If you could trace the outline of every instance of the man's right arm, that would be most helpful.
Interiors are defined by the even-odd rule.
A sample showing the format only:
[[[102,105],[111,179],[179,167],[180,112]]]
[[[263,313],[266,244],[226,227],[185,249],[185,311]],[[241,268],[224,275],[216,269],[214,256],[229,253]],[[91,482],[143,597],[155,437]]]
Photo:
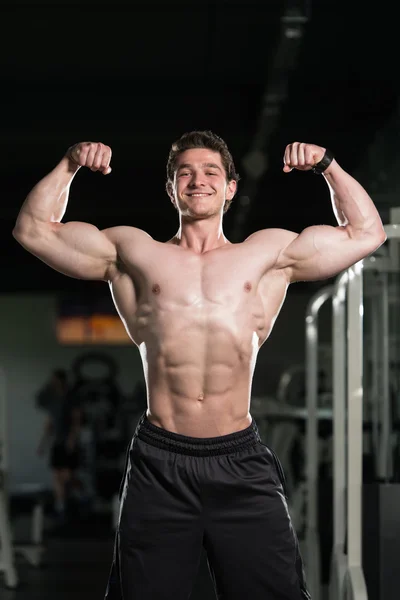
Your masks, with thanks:
[[[53,170],[34,186],[28,195],[20,211],[13,232],[15,239],[27,250],[57,271],[78,279],[94,279],[105,280],[109,279],[111,269],[117,260],[116,245],[99,229],[89,223],[75,222],[61,223],[67,205],[70,186],[75,175],[81,166],[87,166],[93,171],[99,171],[107,175],[110,171],[111,149],[103,144],[90,142],[75,145]]]

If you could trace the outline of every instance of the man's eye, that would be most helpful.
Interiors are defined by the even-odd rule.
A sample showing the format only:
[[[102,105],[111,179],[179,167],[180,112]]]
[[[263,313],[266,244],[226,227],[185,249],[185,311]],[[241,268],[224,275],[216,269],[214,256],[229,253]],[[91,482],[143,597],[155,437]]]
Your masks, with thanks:
[[[205,174],[210,175],[217,175],[217,173],[212,172],[208,172]]]

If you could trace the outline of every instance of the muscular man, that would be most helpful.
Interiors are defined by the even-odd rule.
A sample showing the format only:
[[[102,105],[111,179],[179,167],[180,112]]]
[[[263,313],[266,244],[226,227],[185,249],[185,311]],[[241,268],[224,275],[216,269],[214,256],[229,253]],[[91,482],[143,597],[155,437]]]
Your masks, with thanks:
[[[165,244],[136,228],[121,226],[101,231],[89,224],[77,222],[62,223],[71,183],[78,170],[84,166],[107,175],[110,171],[111,149],[102,143],[85,142],[73,146],[54,169],[31,190],[19,214],[13,235],[24,247],[53,268],[72,277],[107,281],[119,314],[141,355],[147,384],[148,408],[137,428],[130,447],[122,489],[121,508],[113,565],[107,590],[108,600],[181,600],[189,598],[204,544],[218,597],[227,600],[299,600],[308,598],[297,542],[286,507],[281,466],[272,451],[262,443],[250,413],[250,393],[257,352],[270,333],[291,282],[329,278],[378,249],[386,237],[376,206],[361,185],[332,160],[329,164],[324,147],[296,142],[285,148],[284,172],[295,168],[306,172],[319,163],[330,191],[338,226],[311,226],[299,234],[279,229],[262,229],[236,245],[229,242],[222,230],[223,215],[235,195],[238,177],[226,143],[210,132],[192,132],[181,137],[171,148],[167,166],[167,192],[179,215],[179,232]]]

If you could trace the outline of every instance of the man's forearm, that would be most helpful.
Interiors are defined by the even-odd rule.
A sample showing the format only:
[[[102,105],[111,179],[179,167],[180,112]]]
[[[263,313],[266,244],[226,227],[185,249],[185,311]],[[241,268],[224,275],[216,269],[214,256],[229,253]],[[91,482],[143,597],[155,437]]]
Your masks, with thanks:
[[[80,167],[65,156],[54,169],[34,186],[27,196],[18,216],[13,234],[26,233],[33,227],[38,224],[54,222],[60,222],[65,212],[68,200],[70,185],[76,173]]]
[[[362,186],[350,175],[340,167],[335,160],[323,174],[330,189],[334,213],[339,225],[347,225],[354,235],[369,233],[383,232],[383,225],[379,214],[371,198]]]

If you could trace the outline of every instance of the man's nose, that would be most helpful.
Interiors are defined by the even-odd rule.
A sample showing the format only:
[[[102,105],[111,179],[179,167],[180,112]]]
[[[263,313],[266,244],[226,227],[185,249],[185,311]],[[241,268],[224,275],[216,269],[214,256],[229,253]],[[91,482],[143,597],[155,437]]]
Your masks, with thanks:
[[[204,184],[204,179],[201,173],[199,172],[194,172],[192,175],[191,179],[190,184],[192,187],[203,186]]]

